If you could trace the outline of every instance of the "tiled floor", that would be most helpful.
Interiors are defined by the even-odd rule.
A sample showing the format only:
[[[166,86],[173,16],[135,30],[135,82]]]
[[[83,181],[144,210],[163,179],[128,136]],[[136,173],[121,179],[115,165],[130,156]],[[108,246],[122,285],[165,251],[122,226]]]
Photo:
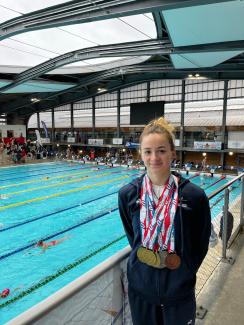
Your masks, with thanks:
[[[208,310],[207,314],[203,320],[197,320],[196,325],[244,325],[244,249],[244,234],[241,233],[228,252],[227,257],[231,256],[235,259],[235,263],[231,265],[222,261],[198,298],[198,305],[201,305]]]

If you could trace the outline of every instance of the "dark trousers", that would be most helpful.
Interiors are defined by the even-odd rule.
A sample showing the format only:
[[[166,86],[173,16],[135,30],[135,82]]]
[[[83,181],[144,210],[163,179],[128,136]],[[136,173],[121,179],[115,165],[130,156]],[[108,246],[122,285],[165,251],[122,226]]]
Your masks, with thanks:
[[[193,297],[175,304],[169,305],[156,305],[150,304],[144,300],[132,290],[129,287],[128,293],[131,313],[133,325],[195,325],[196,304],[195,297]]]

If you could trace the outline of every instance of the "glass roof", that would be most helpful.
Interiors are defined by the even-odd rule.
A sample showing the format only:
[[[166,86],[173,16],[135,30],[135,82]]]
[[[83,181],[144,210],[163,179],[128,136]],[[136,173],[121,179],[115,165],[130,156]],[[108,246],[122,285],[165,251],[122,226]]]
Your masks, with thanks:
[[[156,28],[151,14],[138,15],[81,24],[72,25],[49,29],[34,31],[13,36],[0,42],[0,72],[4,72],[1,67],[5,66],[19,66],[23,67],[22,71],[65,53],[79,49],[101,45],[146,40],[156,38]],[[24,14],[47,7],[60,4],[69,1],[55,0],[37,0],[33,1],[27,0],[0,0],[0,23]],[[79,73],[91,71],[96,71],[109,68],[108,62],[113,62],[111,67],[127,65],[132,58],[117,58],[97,59],[75,63],[65,67],[65,73]],[[138,63],[148,58],[145,57],[133,57],[133,64]],[[50,73],[62,73],[62,67]],[[80,67],[78,72],[74,67]],[[104,67],[102,63],[107,63]]]

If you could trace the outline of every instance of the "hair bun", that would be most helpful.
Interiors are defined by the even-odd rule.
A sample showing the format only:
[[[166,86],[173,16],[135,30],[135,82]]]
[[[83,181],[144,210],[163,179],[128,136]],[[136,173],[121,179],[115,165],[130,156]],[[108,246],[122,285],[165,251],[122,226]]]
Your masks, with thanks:
[[[154,125],[156,125],[160,126],[165,129],[170,133],[172,134],[173,133],[175,129],[173,125],[168,122],[164,117],[159,117],[161,118],[156,119],[152,122],[154,122]]]

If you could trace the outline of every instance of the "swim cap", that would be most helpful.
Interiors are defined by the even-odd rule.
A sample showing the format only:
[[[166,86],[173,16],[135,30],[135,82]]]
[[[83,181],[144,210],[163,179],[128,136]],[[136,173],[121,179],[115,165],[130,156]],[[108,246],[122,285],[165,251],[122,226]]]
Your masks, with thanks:
[[[5,288],[1,293],[1,297],[4,298],[5,298],[9,295],[10,291],[10,289],[9,288]]]
[[[43,240],[39,240],[36,244],[36,246],[42,246],[43,242]]]

